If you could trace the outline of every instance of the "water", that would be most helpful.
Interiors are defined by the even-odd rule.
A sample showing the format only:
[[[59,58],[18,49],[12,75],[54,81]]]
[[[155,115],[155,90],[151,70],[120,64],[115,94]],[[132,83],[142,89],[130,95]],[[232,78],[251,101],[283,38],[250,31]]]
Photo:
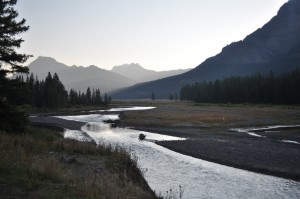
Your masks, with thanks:
[[[181,138],[128,129],[124,128],[110,128],[109,124],[101,122],[106,119],[117,119],[118,115],[104,115],[95,114],[91,115],[69,116],[59,117],[65,119],[83,121],[89,123],[82,127],[82,131],[86,133],[98,143],[109,143],[113,145],[120,145],[132,153],[138,158],[138,162],[150,187],[157,193],[166,196],[171,188],[173,193],[179,199],[180,185],[183,192],[183,198],[300,198],[300,183],[295,181],[285,179],[256,173],[221,165],[180,154],[155,144],[153,141],[158,140],[180,140]],[[141,132],[146,135],[146,141],[139,141],[138,137]]]
[[[144,110],[148,110],[156,108],[157,107],[120,107],[118,108],[112,108],[104,111],[114,112],[123,111],[131,111]]]
[[[157,107],[153,107],[147,106],[145,107],[139,106],[137,107],[123,107],[113,108],[105,110],[92,110],[87,112],[93,113],[98,112],[114,112],[129,111],[147,110],[153,109]],[[86,112],[86,111],[82,111],[85,112]]]
[[[280,133],[279,129],[289,129],[300,128],[300,125],[275,125],[271,126],[260,127],[246,128],[234,128],[230,129],[231,131],[241,133],[246,133],[249,135],[257,137],[265,138],[267,136],[260,135],[254,132],[261,132],[268,133],[264,135],[266,135],[269,133]],[[300,144],[299,142],[292,140],[279,140],[282,142],[296,144]]]

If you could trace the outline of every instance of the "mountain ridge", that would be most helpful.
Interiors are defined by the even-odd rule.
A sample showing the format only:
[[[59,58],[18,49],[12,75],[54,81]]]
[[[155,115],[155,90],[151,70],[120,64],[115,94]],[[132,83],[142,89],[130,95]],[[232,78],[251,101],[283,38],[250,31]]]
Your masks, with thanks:
[[[80,91],[86,91],[87,87],[96,88],[100,88],[101,92],[109,92],[113,90],[128,86],[134,85],[137,82],[133,80],[112,72],[98,67],[93,65],[87,67],[79,66],[68,66],[55,60],[54,58],[48,57],[40,56],[28,65],[30,70],[33,74],[38,76],[38,78],[43,79],[45,78],[48,72],[54,73],[56,72],[59,76],[62,82],[65,86],[67,90],[74,89]]]
[[[280,73],[287,72],[300,66],[296,66],[300,61],[300,29],[300,1],[296,0],[290,0],[281,7],[276,15],[267,23],[263,26],[247,36],[241,41],[233,42],[229,45],[225,46],[220,53],[207,59],[195,68],[183,74],[150,82],[146,84],[142,84],[120,90],[112,95],[115,98],[150,98],[151,93],[154,92],[157,98],[168,98],[170,93],[178,92],[183,85],[197,82],[208,81],[212,81],[216,79],[222,79],[231,76],[239,76],[250,75],[256,73],[267,73],[272,70],[275,74]]]
[[[144,68],[137,63],[132,63],[130,64],[126,64],[115,66],[113,67],[111,71],[122,75],[128,78],[130,78],[138,82],[139,83],[161,79],[170,76],[181,74],[190,70],[192,69],[185,69],[171,70],[159,71],[151,70]]]
[[[157,79],[183,72],[189,70],[187,69],[160,72],[149,70],[144,68],[138,64],[124,64],[119,66],[115,66],[112,70],[108,70],[100,68],[94,65],[91,65],[87,67],[72,65],[73,66],[68,66],[58,61],[51,57],[40,56],[28,65],[31,73],[38,76],[39,79],[44,79],[50,71],[52,74],[57,73],[65,86],[67,90],[74,89],[80,91],[86,91],[87,87],[96,88],[100,88],[101,92],[110,92],[122,88],[134,85],[143,81],[150,81],[154,79]],[[128,67],[132,67],[133,70],[129,70]],[[137,66],[140,69],[137,72]],[[133,78],[129,77],[133,74]]]

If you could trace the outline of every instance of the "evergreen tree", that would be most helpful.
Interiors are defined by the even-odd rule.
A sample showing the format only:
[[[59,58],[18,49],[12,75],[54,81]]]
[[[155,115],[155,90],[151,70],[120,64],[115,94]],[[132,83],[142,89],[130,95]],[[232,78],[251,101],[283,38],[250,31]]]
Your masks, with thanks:
[[[101,93],[99,89],[96,89],[95,99],[95,103],[96,105],[100,105],[102,102]]]
[[[33,98],[33,106],[38,107],[39,107],[43,106],[43,102],[41,85],[37,77],[36,77],[34,85]]]
[[[155,100],[156,98],[154,92],[152,92],[151,96],[151,100]]]
[[[45,80],[44,93],[45,105],[50,108],[54,108],[55,104],[54,100],[55,96],[54,94],[55,90],[54,89],[52,76],[50,72],[48,72],[48,74]]]
[[[60,107],[65,105],[67,101],[67,95],[68,97],[67,91],[66,91],[64,86],[59,79],[59,78],[56,72],[53,77],[53,81],[52,85],[54,89],[54,94],[55,98],[53,99],[54,101],[54,106],[56,107]]]
[[[174,97],[174,98],[177,102],[178,99],[178,95],[177,92],[175,92]]]
[[[105,93],[104,98],[104,104],[107,105],[109,104],[109,101],[107,93]]]
[[[15,36],[27,31],[29,27],[25,25],[25,18],[17,22],[18,13],[13,7],[17,2],[17,0],[2,0],[0,3],[0,130],[4,130],[9,132],[14,131],[20,132],[24,130],[26,125],[27,119],[24,113],[16,111],[9,100],[17,93],[20,86],[19,81],[7,79],[7,74],[22,73],[27,73],[29,68],[20,66],[31,56],[28,55],[17,53],[15,49],[20,47],[23,40]]]
[[[283,104],[300,104],[300,72],[298,68],[292,72],[275,76],[272,71],[267,75],[256,74],[251,76],[239,77],[231,77],[221,80],[217,80],[209,82],[196,83],[193,85],[184,85],[180,91],[180,100],[192,100],[196,102],[207,103],[260,103]]]
[[[90,87],[88,87],[86,93],[86,104],[91,104],[92,100],[92,96],[91,92]]]

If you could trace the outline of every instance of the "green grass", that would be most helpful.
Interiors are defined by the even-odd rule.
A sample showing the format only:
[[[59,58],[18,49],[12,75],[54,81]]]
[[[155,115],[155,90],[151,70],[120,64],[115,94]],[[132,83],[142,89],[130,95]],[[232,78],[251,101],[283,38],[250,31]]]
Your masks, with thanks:
[[[19,106],[16,108],[20,111],[23,111],[29,113],[41,113],[50,114],[54,113],[67,114],[71,114],[82,111],[96,110],[99,109],[106,109],[107,107],[108,106],[100,105],[67,105],[64,107],[53,108],[41,107],[40,108],[34,107],[28,104],[26,104],[24,105]]]
[[[109,146],[96,146],[95,144],[66,139],[63,140],[62,133],[38,128],[29,128],[25,134],[18,135],[14,134],[8,134],[0,131],[0,198],[157,198],[147,186],[137,165],[136,161],[132,161],[127,153],[119,147],[113,148]],[[62,156],[75,157],[74,162],[68,163],[61,161]],[[97,173],[97,166],[103,163],[105,169]],[[98,163],[93,165],[94,162]]]

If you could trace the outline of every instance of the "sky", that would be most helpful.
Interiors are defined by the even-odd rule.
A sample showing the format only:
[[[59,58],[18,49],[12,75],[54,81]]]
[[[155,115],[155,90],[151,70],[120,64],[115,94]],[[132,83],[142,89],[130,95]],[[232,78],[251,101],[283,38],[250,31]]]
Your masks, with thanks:
[[[25,18],[27,23],[30,27],[29,31],[19,36],[25,40],[18,52],[34,55],[26,64],[41,56],[51,57],[62,63],[69,65],[86,66],[95,65],[101,68],[109,70],[114,66],[129,63],[138,63],[145,68],[158,71],[189,68],[194,68],[206,59],[219,53],[223,47],[233,42],[242,40],[248,35],[261,27],[270,20],[287,0],[87,0],[19,0],[15,8],[19,13],[19,18]]]

